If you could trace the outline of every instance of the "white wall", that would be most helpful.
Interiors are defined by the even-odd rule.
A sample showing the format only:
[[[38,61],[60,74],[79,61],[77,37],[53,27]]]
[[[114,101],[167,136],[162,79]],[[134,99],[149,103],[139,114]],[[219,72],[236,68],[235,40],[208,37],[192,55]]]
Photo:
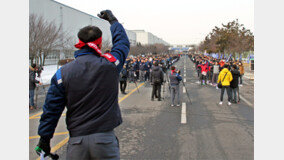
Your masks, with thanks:
[[[29,14],[33,13],[37,15],[42,15],[46,20],[50,21],[54,21],[58,25],[63,24],[63,29],[66,33],[67,32],[77,40],[77,34],[80,29],[88,25],[94,25],[98,27],[102,30],[103,34],[102,36],[103,40],[103,41],[107,41],[111,42],[111,37],[110,26],[109,22],[106,21],[85,13],[52,0],[29,0]]]
[[[59,26],[62,22],[64,31],[69,33],[77,42],[77,34],[80,29],[88,25],[94,25],[98,27],[102,30],[103,34],[103,42],[108,40],[111,44],[111,39],[110,26],[109,22],[75,9],[55,1],[51,0],[29,0],[29,10],[30,14],[33,13],[37,15],[42,15],[47,21],[53,21]],[[142,44],[148,44],[161,43],[166,44],[164,41],[158,40],[159,38],[149,32],[146,32],[142,30],[138,31],[126,30],[131,45],[136,45],[137,42],[140,42]]]
[[[125,30],[131,45],[136,45],[136,33],[129,30]]]
[[[137,44],[138,42],[142,44],[142,45],[149,44],[148,37],[148,33],[142,30],[137,30],[139,31],[136,30],[134,30],[132,31],[136,33],[136,40]]]
[[[145,32],[144,30],[131,30],[136,33],[136,38],[137,44],[139,41],[142,45],[153,44],[159,43],[160,44],[169,45],[169,44],[160,38],[156,36],[149,32]]]

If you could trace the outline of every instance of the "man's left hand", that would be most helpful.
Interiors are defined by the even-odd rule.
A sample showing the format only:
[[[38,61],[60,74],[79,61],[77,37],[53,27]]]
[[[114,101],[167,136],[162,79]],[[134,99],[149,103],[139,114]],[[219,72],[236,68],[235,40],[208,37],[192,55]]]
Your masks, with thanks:
[[[50,154],[50,149],[51,151],[50,144],[50,140],[46,140],[42,138],[41,137],[37,146],[42,149],[45,153],[44,157],[45,156],[46,156]],[[38,151],[37,154],[39,154]]]

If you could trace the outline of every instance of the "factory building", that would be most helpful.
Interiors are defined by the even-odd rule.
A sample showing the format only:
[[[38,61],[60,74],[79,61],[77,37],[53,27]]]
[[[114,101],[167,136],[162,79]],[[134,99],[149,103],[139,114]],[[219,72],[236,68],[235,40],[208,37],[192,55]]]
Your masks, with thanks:
[[[79,30],[85,26],[90,25],[94,25],[98,27],[102,30],[103,34],[102,39],[103,37],[103,41],[109,41],[111,44],[111,39],[110,26],[109,22],[106,21],[99,18],[83,12],[81,11],[60,3],[53,0],[29,0],[29,13],[32,14],[39,15],[43,16],[44,19],[51,22],[54,21],[59,27],[61,23],[64,31],[70,33],[76,40],[77,38],[77,34]],[[132,45],[136,45],[136,37],[135,33],[132,32],[127,30],[127,34]]]
[[[29,0],[29,15],[33,14],[37,16],[42,16],[46,21],[53,22],[58,26],[62,26],[63,32],[68,33],[74,40],[74,44],[78,42],[77,35],[78,31],[82,28],[88,25],[94,25],[98,27],[102,30],[103,34],[102,33],[103,44],[112,44],[112,42],[109,22],[81,11],[58,2],[53,0]],[[168,45],[168,43],[157,37],[151,33],[143,31],[137,31],[139,30],[134,31],[125,29],[127,34],[131,45],[136,45],[138,41],[142,44],[153,44],[158,43]],[[52,59],[50,64],[52,64],[58,59],[73,58],[73,51],[77,49],[74,47],[73,49],[67,52],[63,52],[58,49],[54,49],[54,51],[48,55],[47,59],[49,60]]]
[[[141,43],[142,45],[155,44],[163,44],[167,46],[170,44],[166,42],[162,39],[156,36],[149,32],[147,32],[143,30],[131,30],[131,31],[136,33],[136,41],[137,43]]]

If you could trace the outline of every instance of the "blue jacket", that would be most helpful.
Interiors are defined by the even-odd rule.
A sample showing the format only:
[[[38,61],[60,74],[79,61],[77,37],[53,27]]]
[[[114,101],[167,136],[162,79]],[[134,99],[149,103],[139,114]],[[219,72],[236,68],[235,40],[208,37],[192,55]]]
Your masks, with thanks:
[[[174,72],[173,73],[169,73],[170,85],[173,86],[179,85],[179,82],[182,81],[182,78],[178,73]]]
[[[150,70],[150,62],[146,61],[148,62],[146,62],[144,67],[145,71],[149,72]]]
[[[81,136],[101,132],[105,132],[110,131],[122,123],[121,113],[118,103],[118,87],[119,75],[129,51],[130,43],[123,27],[120,23],[116,22],[110,26],[113,46],[110,53],[118,60],[114,63],[112,63],[105,58],[98,55],[94,50],[87,48],[79,50],[74,53],[75,60],[61,67],[52,78],[50,87],[48,91],[43,109],[38,130],[38,134],[45,139],[51,139],[53,135],[59,119],[65,107],[67,108],[66,120],[67,128],[71,137]]]

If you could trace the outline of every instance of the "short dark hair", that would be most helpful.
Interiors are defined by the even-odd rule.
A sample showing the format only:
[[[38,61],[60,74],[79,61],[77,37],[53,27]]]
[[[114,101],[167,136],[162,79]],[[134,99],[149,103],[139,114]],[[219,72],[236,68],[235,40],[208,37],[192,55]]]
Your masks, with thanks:
[[[99,28],[95,26],[89,26],[91,25],[87,26],[83,28],[81,28],[77,35],[79,39],[85,43],[94,41],[100,37],[102,36],[102,32]]]
[[[36,64],[32,64],[31,67],[34,68],[36,67]]]
[[[224,68],[229,68],[229,65],[228,64],[224,64]]]
[[[175,66],[171,66],[171,70],[175,70]]]

